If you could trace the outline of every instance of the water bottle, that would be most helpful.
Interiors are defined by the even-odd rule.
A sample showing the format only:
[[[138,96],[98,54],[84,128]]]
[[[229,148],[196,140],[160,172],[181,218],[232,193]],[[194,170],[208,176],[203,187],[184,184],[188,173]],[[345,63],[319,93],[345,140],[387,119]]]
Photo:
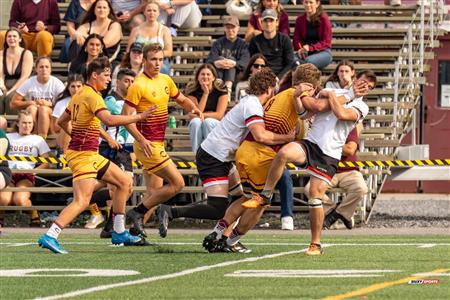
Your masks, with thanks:
[[[176,128],[176,117],[174,116],[170,116],[169,119],[169,128]]]

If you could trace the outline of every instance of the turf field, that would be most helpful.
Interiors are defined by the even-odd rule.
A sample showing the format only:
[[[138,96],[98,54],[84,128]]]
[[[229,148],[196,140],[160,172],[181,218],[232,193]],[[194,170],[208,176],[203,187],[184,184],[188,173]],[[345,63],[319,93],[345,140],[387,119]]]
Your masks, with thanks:
[[[108,240],[102,240],[93,234],[63,234],[60,239],[64,249],[69,251],[69,255],[56,255],[36,246],[39,233],[3,233],[0,239],[0,299],[59,299],[66,298],[89,299],[321,299],[444,299],[450,299],[450,241],[448,236],[326,236],[325,255],[320,257],[307,257],[302,253],[306,250],[309,235],[266,233],[255,231],[242,241],[254,251],[250,254],[206,253],[199,244],[206,232],[188,232],[170,234],[166,239],[153,239],[159,246],[143,247],[111,247]]]

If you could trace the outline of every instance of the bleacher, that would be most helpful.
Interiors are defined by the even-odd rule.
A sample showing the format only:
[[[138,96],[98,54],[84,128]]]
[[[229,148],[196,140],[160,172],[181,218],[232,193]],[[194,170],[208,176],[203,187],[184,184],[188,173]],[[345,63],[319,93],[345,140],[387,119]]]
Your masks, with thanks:
[[[324,5],[324,9],[330,16],[333,27],[333,63],[323,70],[324,81],[331,73],[341,59],[347,59],[353,61],[357,71],[368,69],[374,70],[378,77],[377,87],[371,91],[367,100],[370,110],[368,117],[365,121],[358,158],[362,160],[389,160],[395,158],[396,150],[406,133],[414,111],[421,98],[420,84],[424,83],[423,73],[429,71],[429,67],[422,61],[433,58],[432,48],[440,45],[429,39],[439,34],[434,27],[424,23],[420,6],[408,5],[394,7],[382,5]],[[210,7],[223,14],[203,16],[202,28],[178,30],[178,36],[173,38],[172,75],[173,79],[181,88],[192,79],[196,66],[204,62],[214,40],[223,35],[221,15],[225,14],[225,5],[215,4]],[[166,139],[171,157],[181,160],[193,160],[194,154],[191,150],[187,128],[188,118],[179,106],[170,102],[171,114],[177,118],[177,128],[167,128]],[[366,220],[366,216],[378,194],[389,170],[378,167],[374,167],[363,170],[369,186],[369,193],[361,206],[359,215],[361,220]],[[58,62],[59,51],[64,40],[65,23],[61,33],[55,36],[55,46],[52,56],[54,60],[53,69],[54,74],[64,81],[67,76],[67,64]],[[191,199],[199,199],[198,195],[203,191],[196,179],[196,169],[186,168],[179,171],[190,179],[182,193],[197,194]],[[72,188],[48,184],[47,186],[30,188],[32,193],[70,193]],[[285,5],[291,25],[291,35],[296,17],[302,12],[301,6]],[[70,176],[70,170],[40,170],[38,176]],[[247,21],[241,20],[240,37],[245,33]],[[68,6],[68,2],[59,4],[62,17]],[[146,187],[135,185],[135,194],[143,193]],[[291,170],[296,176],[307,176],[303,171]],[[303,193],[303,187],[296,186],[294,190],[297,195]],[[343,191],[335,189],[330,192],[336,197]],[[122,41],[122,50],[127,46],[127,36]],[[21,208],[7,207],[0,207],[0,210],[8,209],[16,210]],[[138,176],[142,171],[136,168],[135,172]],[[36,208],[48,210],[47,205]],[[425,19],[432,14],[424,12]],[[436,9],[435,20],[440,16]],[[8,116],[8,120],[13,120],[15,116]],[[7,188],[12,192],[18,188]],[[50,206],[57,209],[61,207]]]

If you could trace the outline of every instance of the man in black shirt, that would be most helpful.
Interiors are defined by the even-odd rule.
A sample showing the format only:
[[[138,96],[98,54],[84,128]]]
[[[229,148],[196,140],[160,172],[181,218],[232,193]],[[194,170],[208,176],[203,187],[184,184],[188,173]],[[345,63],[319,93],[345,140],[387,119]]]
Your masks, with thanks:
[[[251,41],[249,46],[250,56],[259,53],[264,55],[268,62],[269,66],[280,80],[284,74],[294,66],[294,59],[293,50],[290,38],[283,34],[278,32],[278,15],[276,11],[272,9],[265,9],[262,15],[262,27],[263,33],[254,37]]]

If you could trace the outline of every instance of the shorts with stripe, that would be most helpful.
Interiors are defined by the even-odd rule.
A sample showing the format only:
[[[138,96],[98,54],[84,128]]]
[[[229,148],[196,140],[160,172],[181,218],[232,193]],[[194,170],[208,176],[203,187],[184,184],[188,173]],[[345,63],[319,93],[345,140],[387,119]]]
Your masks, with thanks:
[[[331,181],[337,170],[338,166],[339,160],[324,154],[318,145],[306,139],[301,139],[303,140],[297,142],[304,152],[306,156],[306,160],[305,164],[299,167],[305,168],[309,174],[325,181],[331,186]]]
[[[243,187],[246,192],[252,191],[259,192],[263,190],[270,167],[277,153],[272,148],[253,141],[244,141],[237,150],[236,155],[236,165]]]
[[[229,183],[229,174],[233,167],[233,162],[223,162],[219,160],[212,156],[208,153],[200,146],[198,149],[196,156],[196,162],[199,175],[202,182],[203,187],[208,187],[214,185],[223,185]]]
[[[73,175],[73,181],[90,178],[98,178],[98,175],[102,176],[106,170],[103,169],[109,165],[109,160],[105,158],[95,151],[81,151],[67,150],[64,155],[69,167],[72,171]]]
[[[133,145],[134,152],[138,161],[142,163],[143,169],[147,171],[147,173],[152,174],[164,168],[169,165],[172,161],[169,155],[166,153],[163,141],[159,142],[151,142],[152,155],[149,157],[147,157],[141,148],[139,142],[135,141]]]

